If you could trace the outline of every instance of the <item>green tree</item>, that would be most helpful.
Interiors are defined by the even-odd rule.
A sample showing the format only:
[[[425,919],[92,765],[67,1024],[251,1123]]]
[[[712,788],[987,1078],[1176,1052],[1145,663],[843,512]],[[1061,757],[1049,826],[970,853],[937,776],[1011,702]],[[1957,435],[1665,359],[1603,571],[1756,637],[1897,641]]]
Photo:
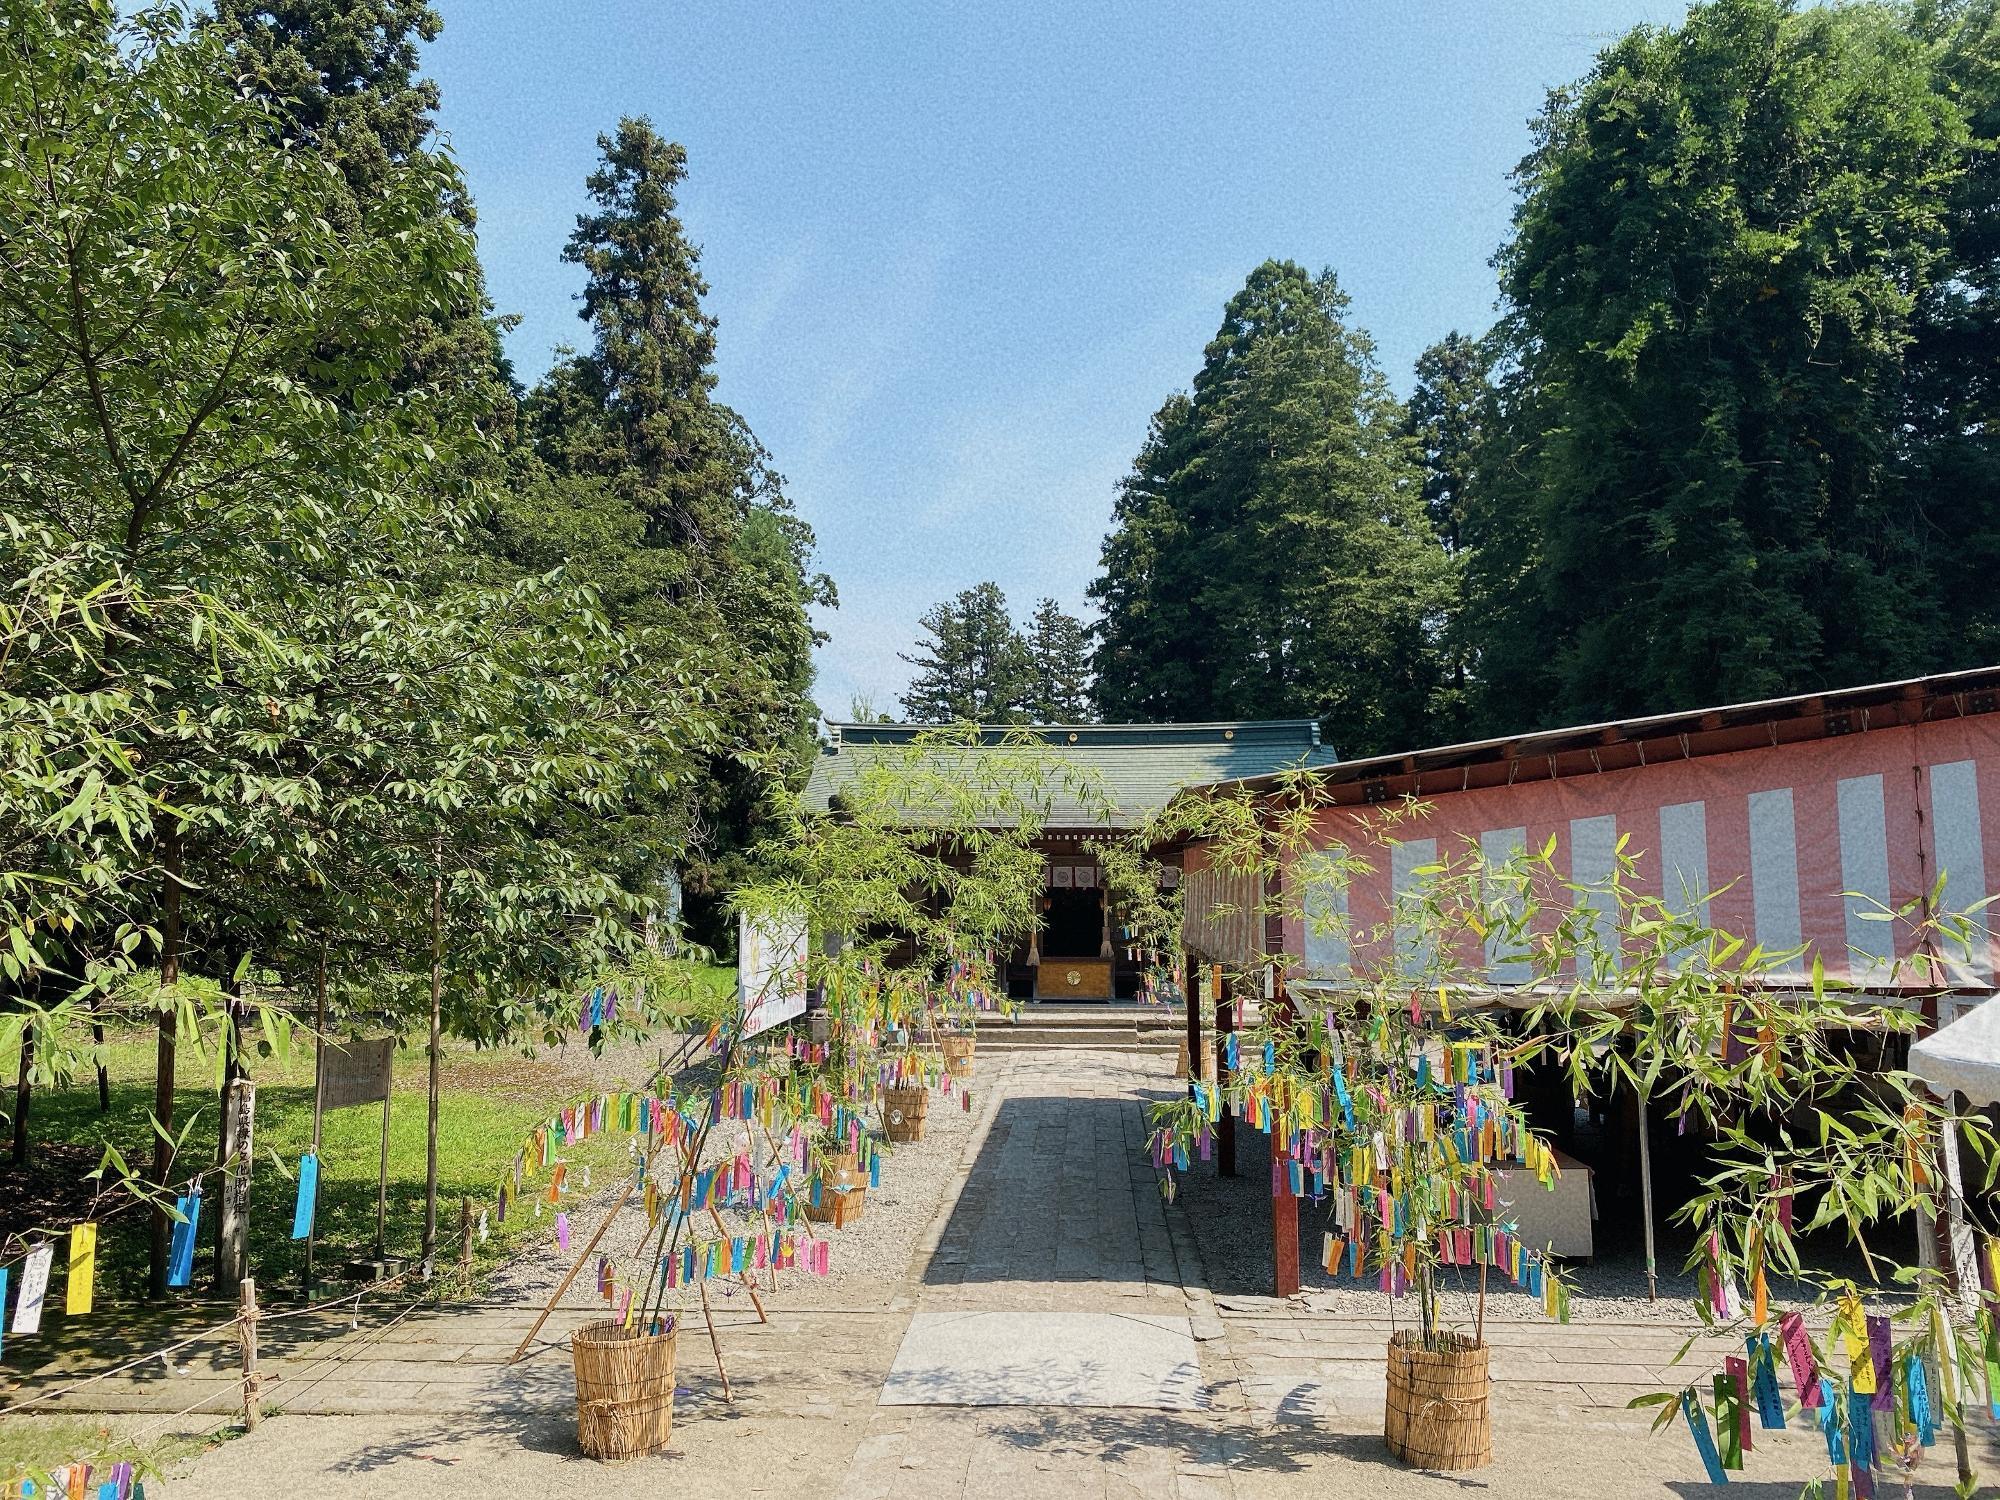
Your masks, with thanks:
[[[310,147],[287,145],[270,99],[236,90],[222,35],[164,6],[116,20],[108,6],[27,10],[0,48],[0,404],[10,435],[0,465],[7,654],[0,689],[15,776],[2,788],[11,1009],[0,1038],[32,1032],[40,1077],[57,1078],[86,1006],[108,995],[159,1026],[156,1186],[174,1181],[173,1058],[205,993],[230,987],[253,947],[296,983],[326,946],[393,996],[404,976],[443,972],[428,897],[445,900],[456,937],[489,953],[457,1024],[481,1037],[517,1035],[611,944],[630,942],[645,898],[579,851],[583,832],[670,779],[702,734],[697,694],[648,666],[586,596],[557,580],[525,579],[498,589],[463,568],[479,433],[464,383],[411,371],[411,336],[456,306],[476,267],[467,226],[436,206],[460,190],[448,161],[423,152],[391,165],[357,226],[336,222],[343,182]],[[250,1003],[230,997],[217,1014],[230,1061]],[[155,1216],[155,1283],[164,1267],[165,1218]],[[120,977],[157,961],[158,984]]]
[[[585,182],[593,210],[580,216],[562,257],[588,274],[580,313],[594,331],[594,348],[575,363],[576,396],[586,404],[582,419],[561,426],[562,457],[570,469],[607,476],[648,520],[647,541],[680,548],[686,572],[681,592],[691,592],[721,567],[740,520],[736,504],[739,473],[730,462],[727,421],[712,402],[716,320],[701,307],[708,288],[698,269],[699,255],[676,215],[676,191],[686,174],[685,148],[666,140],[644,118],[624,118],[613,134],[598,138],[603,161]]]
[[[1197,430],[1193,403],[1185,393],[1175,393],[1156,411],[1132,471],[1121,480],[1111,526],[1101,551],[1100,572],[1086,590],[1100,612],[1093,633],[1093,694],[1099,718],[1109,721],[1151,722],[1190,717],[1192,706],[1204,703],[1214,641],[1207,630],[1196,559],[1186,519],[1176,507],[1174,480],[1191,461]]]
[[[1024,633],[1031,678],[1022,705],[1031,722],[1046,724],[1087,722],[1091,714],[1089,635],[1081,621],[1063,611],[1052,597],[1040,599]]]
[[[721,945],[731,940],[722,895],[746,875],[746,851],[759,839],[773,785],[801,778],[813,745],[811,610],[837,603],[831,580],[812,570],[813,534],[793,508],[769,456],[737,413],[713,399],[716,320],[704,310],[698,253],[677,216],[676,191],[686,172],[686,153],[643,119],[626,118],[599,142],[603,160],[586,182],[590,203],[563,253],[587,273],[581,313],[593,330],[590,349],[562,357],[524,402],[525,447],[508,455],[508,479],[491,524],[490,549],[510,567],[538,572],[560,567],[598,592],[614,624],[640,633],[662,671],[707,685],[716,738],[696,777],[599,825],[597,842],[632,885],[663,885],[679,874],[700,936]]]
[[[1135,710],[1170,718],[1313,717],[1346,752],[1422,743],[1439,680],[1437,639],[1450,601],[1449,568],[1422,510],[1421,479],[1400,411],[1376,365],[1371,341],[1347,322],[1349,303],[1330,270],[1314,276],[1293,263],[1270,261],[1257,268],[1228,307],[1186,404],[1164,408],[1123,492],[1094,593],[1103,614],[1097,657],[1099,705],[1107,715]]]
[[[1415,385],[1406,409],[1406,430],[1416,445],[1423,470],[1422,490],[1426,511],[1442,544],[1454,554],[1464,545],[1464,507],[1473,479],[1483,417],[1487,408],[1490,356],[1480,342],[1454,331],[1419,355],[1414,367]]]
[[[1444,682],[1433,711],[1433,739],[1458,740],[1469,732],[1477,650],[1476,625],[1463,610],[1464,552],[1469,540],[1466,513],[1481,450],[1483,425],[1491,407],[1490,350],[1480,342],[1454,331],[1419,355],[1415,365],[1415,385],[1406,409],[1406,429],[1417,449],[1423,472],[1422,494],[1434,532],[1450,558],[1449,605],[1438,637]]]
[[[279,103],[286,121],[336,165],[350,191],[360,200],[377,196],[394,166],[422,149],[433,128],[440,95],[434,82],[418,77],[419,44],[435,40],[443,23],[429,0],[216,0],[208,23],[230,41],[232,59],[260,92]]]
[[[1937,86],[1964,113],[1970,132],[1962,171],[1944,200],[1950,252],[1946,267],[1919,292],[1906,368],[1903,493],[1912,513],[1920,565],[1948,612],[1949,627],[1937,632],[1938,668],[1968,667],[2000,659],[2000,605],[1989,582],[2000,567],[2000,6],[1984,0],[1974,4],[1926,6],[1916,12],[1920,32],[1930,40],[1936,60]]]
[[[925,638],[918,642],[915,653],[900,656],[917,670],[901,699],[906,718],[917,723],[1004,723],[1025,721],[1033,683],[1033,666],[1026,642],[1012,621],[1003,592],[992,582],[982,582],[934,606],[919,619]]]
[[[288,627],[317,604],[365,588],[395,538],[428,536],[450,480],[439,454],[462,440],[442,392],[389,390],[412,324],[448,298],[473,263],[470,236],[434,211],[445,163],[416,160],[388,175],[365,230],[334,227],[339,180],[308,152],[284,147],[267,101],[237,94],[216,35],[187,36],[170,6],[115,23],[108,7],[73,6],[22,15],[0,52],[1,222],[5,224],[0,360],[9,433],[0,502],[13,524],[7,576],[24,577],[41,548],[64,560],[80,598],[107,598],[101,649],[51,662],[45,687],[84,697],[138,685],[146,709],[123,727],[124,766],[156,806],[153,837],[137,844],[129,879],[147,893],[163,987],[158,997],[161,1125],[172,1125],[172,1078],[190,893],[223,887],[257,859],[256,828],[310,797],[286,756],[297,674],[310,669]],[[89,973],[76,959],[125,940],[101,912],[80,920],[59,957],[74,984]],[[173,1141],[161,1135],[154,1180],[167,1182]],[[165,1242],[156,1223],[156,1283]],[[64,848],[44,850],[59,875]]]
[[[402,164],[441,151],[434,138],[438,85],[419,76],[419,47],[439,36],[443,22],[428,0],[218,0],[203,25],[229,48],[229,66],[271,105],[273,129],[317,152],[338,170],[345,192],[330,196],[326,210],[338,227],[350,231],[362,222]],[[412,329],[400,383],[435,385],[447,377],[465,382],[476,395],[477,419],[488,432],[504,432],[514,422],[516,391],[499,339],[508,320],[494,317],[476,261],[450,303]],[[454,173],[435,176],[437,212],[472,228],[476,217],[472,201]]]
[[[1472,562],[1490,720],[1496,729],[1677,708],[1899,674],[1931,660],[1937,620],[1908,510],[1889,485],[1914,311],[1946,267],[1949,196],[1963,175],[1966,132],[1959,110],[1935,85],[1928,51],[1888,6],[1797,9],[1782,0],[1715,0],[1672,29],[1639,28],[1606,50],[1583,81],[1552,96],[1522,167],[1512,236],[1498,257],[1505,311],[1501,421],[1475,504],[1497,546]]]

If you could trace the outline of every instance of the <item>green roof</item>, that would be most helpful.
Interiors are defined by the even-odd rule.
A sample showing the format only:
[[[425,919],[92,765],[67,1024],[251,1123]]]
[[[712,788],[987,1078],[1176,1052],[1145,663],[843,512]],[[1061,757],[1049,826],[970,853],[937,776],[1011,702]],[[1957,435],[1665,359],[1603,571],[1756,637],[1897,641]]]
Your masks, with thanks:
[[[1317,722],[1304,719],[1205,723],[980,726],[977,745],[966,732],[933,725],[829,723],[830,741],[816,758],[803,796],[809,809],[823,810],[869,766],[901,763],[923,736],[965,737],[929,745],[921,754],[926,766],[946,766],[988,747],[1031,740],[1047,747],[1057,784],[1047,787],[1045,825],[1053,830],[1135,826],[1186,787],[1271,774],[1295,766],[1322,766],[1338,760],[1332,747],[1321,745]],[[1116,811],[1107,821],[1100,804],[1108,801]]]

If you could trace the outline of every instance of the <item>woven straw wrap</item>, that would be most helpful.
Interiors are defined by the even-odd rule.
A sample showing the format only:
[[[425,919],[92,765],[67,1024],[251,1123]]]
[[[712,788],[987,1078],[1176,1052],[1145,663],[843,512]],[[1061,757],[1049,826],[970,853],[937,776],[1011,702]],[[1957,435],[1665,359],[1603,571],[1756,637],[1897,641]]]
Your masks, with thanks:
[[[1385,1440],[1391,1452],[1405,1463],[1425,1469],[1460,1470],[1484,1467],[1492,1461],[1488,1348],[1460,1334],[1444,1333],[1435,1336],[1445,1347],[1427,1350],[1414,1330],[1395,1333],[1388,1346]]]
[[[859,1218],[865,1206],[866,1180],[860,1170],[858,1153],[841,1153],[835,1160],[832,1173],[824,1180],[818,1205],[806,1199],[805,1214],[810,1222],[829,1223],[838,1229]]]
[[[955,1035],[942,1038],[940,1045],[946,1071],[957,1079],[971,1076],[974,1070],[975,1037],[967,1035]]]
[[[609,1321],[588,1324],[572,1333],[571,1344],[577,1391],[578,1444],[586,1457],[616,1459],[654,1454],[666,1448],[671,1437],[676,1363],[676,1331],[654,1334]]]
[[[888,1139],[894,1142],[917,1142],[923,1139],[924,1125],[930,1095],[928,1088],[919,1086],[912,1088],[888,1088],[884,1090],[884,1126]]]

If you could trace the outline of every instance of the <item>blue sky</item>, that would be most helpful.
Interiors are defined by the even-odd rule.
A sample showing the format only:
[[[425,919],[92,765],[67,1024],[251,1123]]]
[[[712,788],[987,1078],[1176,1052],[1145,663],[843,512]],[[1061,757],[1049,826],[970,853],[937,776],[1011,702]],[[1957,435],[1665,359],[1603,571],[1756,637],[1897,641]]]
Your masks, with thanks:
[[[646,114],[691,157],[680,212],[702,255],[719,329],[719,388],[772,452],[842,594],[819,660],[818,702],[838,719],[858,693],[893,712],[919,615],[935,600],[991,577],[1022,615],[1043,594],[1081,613],[1116,489],[1161,399],[1190,381],[1227,298],[1267,255],[1336,269],[1399,392],[1420,349],[1451,329],[1484,330],[1496,295],[1489,258],[1508,222],[1511,171],[1547,89],[1581,74],[1596,51],[1633,23],[1674,21],[1685,7],[1653,0],[1322,0],[1309,4],[1072,0],[1031,5],[864,0],[818,5],[620,0],[437,0],[446,28],[426,59],[444,94],[440,120],[477,196],[482,253],[497,306],[522,317],[508,347],[523,380],[540,375],[558,343],[583,341],[577,270],[559,261],[602,132],[622,113]]]

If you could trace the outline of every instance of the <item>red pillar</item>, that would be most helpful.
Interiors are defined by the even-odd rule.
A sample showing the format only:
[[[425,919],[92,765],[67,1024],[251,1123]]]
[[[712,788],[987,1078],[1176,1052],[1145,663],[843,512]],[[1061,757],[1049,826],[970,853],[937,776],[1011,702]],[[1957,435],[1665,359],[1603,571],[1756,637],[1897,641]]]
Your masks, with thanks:
[[[1226,1095],[1231,1073],[1226,1061],[1225,1043],[1234,1030],[1234,1008],[1220,964],[1210,968],[1215,1004],[1215,1081],[1218,1091]],[[1218,1176],[1229,1177],[1237,1176],[1235,1140],[1235,1118],[1225,1103],[1218,1122],[1216,1143]]]
[[[1274,1285],[1274,1296],[1288,1297],[1300,1290],[1301,1282],[1298,1218],[1298,1200],[1291,1190],[1288,1171],[1279,1175],[1272,1200]]]
[[[1298,1200],[1291,1187],[1289,1170],[1278,1170],[1277,1137],[1272,1135],[1272,1157],[1274,1165],[1272,1212],[1273,1244],[1274,1296],[1288,1297],[1299,1291],[1301,1283],[1298,1218]],[[1288,1014],[1282,979],[1275,981],[1272,1005],[1274,1016],[1284,1017]]]

